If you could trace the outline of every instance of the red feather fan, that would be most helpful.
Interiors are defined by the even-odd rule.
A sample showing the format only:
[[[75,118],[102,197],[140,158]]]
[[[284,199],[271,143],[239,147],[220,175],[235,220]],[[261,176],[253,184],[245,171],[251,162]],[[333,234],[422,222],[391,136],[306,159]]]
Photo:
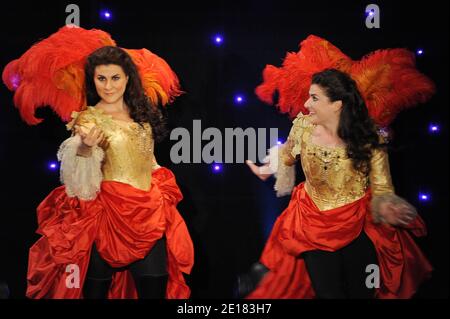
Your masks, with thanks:
[[[109,34],[100,30],[86,30],[82,28],[65,26],[49,37],[34,45],[18,59],[12,61],[5,68],[2,75],[3,82],[11,90],[15,91],[14,98],[14,103],[19,110],[24,121],[31,125],[39,124],[42,120],[35,117],[35,109],[49,105],[64,121],[70,120],[73,111],[80,111],[86,108],[86,102],[84,88],[84,66],[87,56],[98,48],[105,46],[115,46],[116,44]],[[145,49],[137,50],[126,50],[130,55],[136,65],[146,92],[153,105],[170,103],[177,96],[181,94],[177,76],[163,59]]]
[[[283,63],[282,67],[278,68],[272,65],[267,65],[263,72],[263,83],[256,88],[256,95],[267,104],[273,104],[273,96],[277,91],[279,98],[276,105],[282,113],[288,113],[292,119],[300,112],[307,114],[308,112],[304,105],[308,98],[308,94],[313,74],[328,68],[334,68],[347,73],[355,80],[368,108],[370,115],[379,126],[388,126],[401,110],[427,101],[435,92],[435,87],[432,81],[416,70],[414,56],[410,51],[403,49],[392,49],[376,51],[364,57],[359,61],[353,61],[336,47],[327,41],[311,34],[307,39],[301,42],[301,50],[297,53],[288,53]]]

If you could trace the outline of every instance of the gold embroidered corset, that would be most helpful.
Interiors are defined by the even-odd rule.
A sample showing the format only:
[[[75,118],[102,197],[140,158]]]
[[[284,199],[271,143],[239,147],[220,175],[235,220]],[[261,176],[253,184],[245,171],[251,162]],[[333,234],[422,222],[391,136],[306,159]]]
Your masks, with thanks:
[[[318,208],[322,211],[336,208],[350,203],[362,198],[365,194],[368,187],[370,186],[373,194],[378,195],[388,193],[394,193],[389,168],[389,163],[387,153],[380,149],[373,150],[370,164],[372,168],[368,177],[353,168],[352,161],[347,155],[345,146],[341,147],[328,147],[317,145],[312,143],[312,133],[314,126],[309,121],[309,117],[301,114],[294,121],[293,126],[289,135],[286,149],[282,151],[282,156],[293,158],[300,158],[303,171],[306,178],[305,187],[306,191]]]
[[[129,184],[136,188],[149,191],[151,183],[152,166],[154,153],[154,141],[152,137],[152,130],[149,123],[143,123],[142,127],[139,123],[113,119],[111,115],[106,114],[101,110],[94,107],[89,107],[80,113],[74,111],[72,115],[73,121],[66,125],[68,129],[72,129],[74,125],[78,125],[84,132],[88,132],[95,125],[103,131],[108,142],[107,146],[104,150],[105,156],[102,166],[103,180],[108,181],[116,181]]]

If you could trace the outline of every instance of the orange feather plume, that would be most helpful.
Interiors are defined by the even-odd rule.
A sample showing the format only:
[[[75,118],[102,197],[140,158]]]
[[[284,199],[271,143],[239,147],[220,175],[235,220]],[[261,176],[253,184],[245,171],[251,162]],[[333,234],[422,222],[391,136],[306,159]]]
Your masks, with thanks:
[[[99,48],[105,46],[116,46],[115,42],[108,33],[97,29],[87,30],[82,28],[65,26],[49,37],[35,44],[18,59],[12,61],[3,69],[2,79],[8,89],[15,91],[14,98],[14,104],[19,109],[21,117],[27,124],[34,125],[39,123],[43,120],[35,117],[35,109],[49,105],[64,122],[70,120],[73,111],[80,111],[87,107],[84,86],[84,67],[87,56]],[[163,59],[145,49],[137,50],[125,50],[129,53],[137,67],[145,91],[153,105],[172,103],[174,98],[182,93],[179,88],[179,82],[177,76]]]
[[[177,75],[172,70],[165,60],[164,60],[155,54],[146,49],[134,50],[136,49],[125,49],[136,65],[146,94],[153,105],[157,105],[160,104],[165,105],[172,102],[174,99],[182,93],[179,87],[179,83]]]
[[[278,101],[276,105],[282,113],[288,113],[292,119],[300,112],[307,114],[308,112],[304,105],[309,95],[309,89],[313,74],[328,68],[334,68],[347,73],[354,79],[366,103],[369,113],[376,123],[381,126],[388,126],[401,110],[427,101],[435,92],[435,87],[432,81],[416,70],[414,56],[410,51],[403,49],[390,49],[376,51],[364,57],[359,61],[354,61],[344,54],[336,47],[327,41],[311,34],[307,39],[301,42],[301,50],[297,53],[287,53],[282,67],[276,67],[272,65],[267,65],[263,72],[263,83],[256,88],[255,93],[262,101],[268,104],[273,104],[273,95],[278,92]]]

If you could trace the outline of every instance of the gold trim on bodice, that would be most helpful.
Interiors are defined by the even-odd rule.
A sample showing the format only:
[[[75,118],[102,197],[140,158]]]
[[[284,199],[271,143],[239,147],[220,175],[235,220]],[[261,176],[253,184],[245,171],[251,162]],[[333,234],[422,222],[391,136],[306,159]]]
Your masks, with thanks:
[[[322,146],[312,143],[312,132],[315,126],[309,122],[309,116],[299,115],[294,121],[288,140],[288,149],[284,150],[284,156],[300,159],[303,171],[306,178],[305,187],[306,191],[318,208],[322,211],[333,209],[353,202],[363,197],[370,185],[374,194],[390,193],[394,192],[391,179],[387,154],[383,149],[374,149],[371,161],[371,173],[367,176],[358,171],[353,168],[352,161],[347,155],[345,146],[331,147]]]
[[[88,107],[86,110],[79,113],[75,111],[72,115],[73,120],[67,125],[67,129],[73,129],[73,126],[79,125],[84,132],[88,132],[96,124],[104,133],[107,139],[108,143],[105,149],[105,158],[102,165],[103,181],[115,181],[129,184],[138,189],[146,190],[150,190],[153,158],[154,154],[154,141],[152,135],[152,130],[149,123],[142,124],[115,119],[111,115],[103,113],[103,110],[92,107]]]

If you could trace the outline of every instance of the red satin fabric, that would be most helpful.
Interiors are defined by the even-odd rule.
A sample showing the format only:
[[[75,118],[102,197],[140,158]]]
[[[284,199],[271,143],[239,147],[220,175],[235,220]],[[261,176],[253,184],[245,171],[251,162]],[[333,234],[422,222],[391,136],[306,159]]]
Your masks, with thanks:
[[[122,267],[146,256],[158,239],[165,235],[167,239],[168,268],[169,278],[165,298],[189,298],[190,290],[183,277],[182,272],[189,274],[193,265],[194,257],[193,245],[185,223],[176,208],[177,203],[182,199],[182,195],[176,183],[173,173],[164,167],[153,172],[151,191],[143,191],[124,183],[109,181],[102,182],[101,190],[95,200],[84,201],[74,197],[70,198],[66,195],[64,186],[58,187],[49,194],[38,207],[37,212],[39,226],[37,232],[43,236],[31,247],[29,256],[27,298],[82,298],[82,287],[87,270],[92,246],[94,242],[101,256],[113,267]],[[108,296],[110,298],[136,298],[137,296],[133,280],[128,270],[115,273]],[[71,272],[65,269],[70,264],[78,265],[80,272],[80,288],[67,288],[66,281]]]
[[[262,254],[261,261],[270,270],[258,286],[247,298],[251,299],[292,298],[313,298],[315,294],[303,259],[297,256],[304,252],[317,249],[329,251],[335,251],[345,246],[358,237],[361,231],[365,232],[374,244],[380,269],[380,288],[376,290],[376,298],[410,298],[415,292],[421,282],[430,276],[432,269],[431,265],[410,236],[408,231],[417,236],[426,236],[426,228],[422,220],[419,216],[405,228],[400,228],[382,224],[375,224],[369,211],[370,191],[360,200],[332,210],[320,211],[307,194],[303,183],[295,188],[290,202],[286,210],[278,217]]]

